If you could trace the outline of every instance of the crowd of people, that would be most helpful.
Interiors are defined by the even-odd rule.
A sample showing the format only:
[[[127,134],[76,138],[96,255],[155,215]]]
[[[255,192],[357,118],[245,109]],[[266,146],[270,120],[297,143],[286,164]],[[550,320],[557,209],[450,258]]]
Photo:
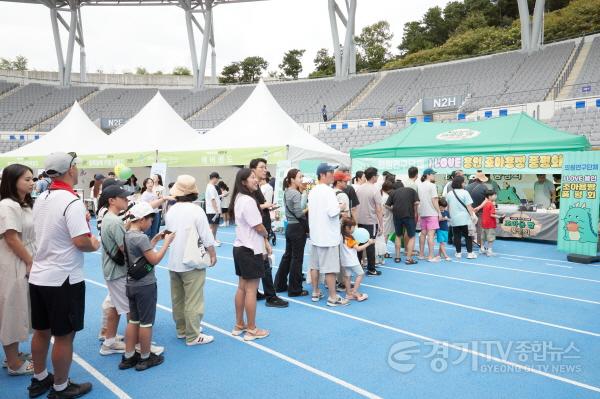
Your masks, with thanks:
[[[274,235],[270,215],[277,207],[266,159],[257,158],[238,171],[231,191],[216,172],[211,173],[205,191],[205,210],[198,204],[200,191],[193,176],[181,175],[165,189],[160,175],[145,179],[139,189],[135,178],[123,182],[111,176],[94,175],[93,194],[97,195],[98,238],[92,234],[90,214],[74,190],[79,174],[76,153],[52,153],[45,161],[45,173],[35,182],[32,169],[16,163],[3,169],[0,190],[0,339],[4,348],[8,375],[32,375],[28,396],[37,397],[49,391],[48,398],[80,397],[92,389],[90,382],[76,383],[69,379],[75,333],[84,328],[85,284],[83,276],[84,252],[102,251],[102,271],[109,292],[102,306],[101,355],[121,354],[118,369],[144,370],[164,363],[164,347],[152,343],[157,301],[156,265],[167,258],[175,334],[189,346],[210,344],[215,338],[202,332],[201,322],[204,315],[204,288],[207,268],[217,264],[218,225],[236,224],[233,248],[234,269],[239,281],[234,299],[235,319],[232,334],[248,341],[265,338],[271,333],[257,326],[257,302],[263,298],[267,307],[286,308],[290,304],[276,294],[286,292],[289,298],[307,296],[315,303],[324,298],[320,282],[327,288],[326,305],[334,307],[367,300],[369,296],[360,290],[364,276],[381,276],[378,266],[388,257],[400,264],[403,247],[406,265],[416,265],[420,259],[435,262],[449,259],[445,244],[454,244],[456,258],[461,258],[464,239],[467,260],[476,258],[474,245],[480,246],[480,253],[491,256],[498,214],[495,205],[496,193],[483,172],[479,171],[468,185],[461,170],[453,172],[440,194],[436,184],[436,170],[408,168],[406,181],[370,166],[351,177],[348,168],[319,164],[314,182],[297,169],[289,169],[283,182],[283,205],[286,218],[285,249],[274,279],[272,274]],[[28,341],[32,329],[31,354],[19,352],[19,343]],[[303,274],[304,252],[310,241],[309,273]],[[121,316],[126,319],[125,337],[117,333]],[[52,374],[46,368],[52,338]],[[366,230],[367,237],[358,242],[357,229]],[[394,256],[387,252],[387,241],[394,241]],[[310,292],[302,286],[305,279],[311,286]],[[417,231],[419,247],[415,249]],[[547,186],[542,181],[540,191]]]

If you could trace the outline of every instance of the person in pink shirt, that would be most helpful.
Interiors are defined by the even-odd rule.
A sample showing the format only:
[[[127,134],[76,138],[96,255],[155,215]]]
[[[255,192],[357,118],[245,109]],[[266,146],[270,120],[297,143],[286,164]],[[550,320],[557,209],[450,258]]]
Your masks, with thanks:
[[[262,217],[254,193],[258,188],[258,179],[252,170],[248,168],[242,168],[237,173],[229,210],[230,215],[236,222],[236,238],[234,242],[233,255],[236,274],[239,278],[238,286],[235,296],[236,324],[232,331],[232,335],[239,336],[245,333],[244,340],[249,341],[266,337],[270,334],[268,330],[260,329],[256,326],[256,308],[257,300],[256,295],[259,282],[265,272],[264,259],[273,253],[268,242],[268,233],[262,222]],[[244,313],[247,318],[244,322]]]

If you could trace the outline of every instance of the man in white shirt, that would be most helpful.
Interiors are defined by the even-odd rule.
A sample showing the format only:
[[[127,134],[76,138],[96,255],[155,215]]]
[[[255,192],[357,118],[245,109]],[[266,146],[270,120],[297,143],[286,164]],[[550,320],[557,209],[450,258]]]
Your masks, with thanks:
[[[322,162],[317,169],[318,183],[310,192],[308,196],[309,222],[310,238],[312,243],[311,266],[312,301],[317,302],[322,296],[318,283],[320,273],[324,273],[329,295],[327,302],[327,306],[341,306],[349,304],[348,300],[337,295],[336,288],[336,274],[340,272],[339,246],[341,242],[341,234],[339,218],[340,212],[340,205],[332,188],[334,167]]]
[[[205,202],[206,214],[210,228],[215,240],[215,246],[220,246],[220,242],[216,238],[217,231],[220,223],[221,211],[221,199],[217,190],[216,185],[220,179],[218,172],[212,172],[209,176],[209,182],[207,185],[205,193]]]
[[[89,217],[84,205],[73,189],[78,180],[77,157],[75,153],[56,152],[49,155],[45,161],[46,174],[54,180],[48,190],[38,197],[33,208],[37,246],[29,279],[32,327],[34,331],[31,346],[35,373],[28,388],[30,397],[40,396],[50,389],[49,397],[79,397],[89,392],[92,387],[90,383],[76,384],[68,379],[72,358],[75,333],[83,329],[85,302],[85,285],[83,273],[84,259],[83,252],[95,252],[100,246],[99,240],[90,234]],[[55,376],[47,371],[46,364],[50,341],[53,336],[54,342],[52,353],[52,360]]]
[[[556,191],[553,183],[546,179],[546,174],[537,174],[537,180],[534,184],[534,203],[545,209],[551,208],[549,207],[554,204],[556,199]]]
[[[428,261],[433,262],[438,262],[441,260],[439,256],[434,256],[434,238],[436,230],[439,229],[439,221],[441,214],[438,201],[439,197],[435,183],[435,176],[436,172],[431,168],[427,168],[423,172],[422,178],[417,190],[420,201],[419,206],[419,215],[421,230],[419,237],[420,250],[419,255],[419,259],[425,259],[425,240],[427,239],[429,249],[429,253],[427,257]]]

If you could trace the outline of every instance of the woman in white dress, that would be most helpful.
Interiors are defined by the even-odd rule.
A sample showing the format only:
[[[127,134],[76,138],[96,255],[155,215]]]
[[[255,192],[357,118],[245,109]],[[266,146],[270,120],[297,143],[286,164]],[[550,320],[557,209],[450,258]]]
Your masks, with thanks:
[[[393,215],[391,210],[385,206],[386,203],[393,188],[393,182],[387,179],[382,185],[382,198],[383,220],[383,234],[377,237],[376,242],[376,254],[378,263],[384,264],[384,258],[389,258],[390,256],[387,250],[387,242],[389,235],[394,232]]]
[[[6,357],[6,365],[9,375],[18,375],[33,374],[33,366],[30,355],[19,352],[19,342],[27,341],[30,333],[30,319],[28,281],[28,274],[31,268],[35,251],[35,237],[33,216],[32,211],[33,201],[31,196],[34,186],[32,170],[27,166],[19,164],[13,164],[3,170],[0,188],[0,342],[3,346]]]

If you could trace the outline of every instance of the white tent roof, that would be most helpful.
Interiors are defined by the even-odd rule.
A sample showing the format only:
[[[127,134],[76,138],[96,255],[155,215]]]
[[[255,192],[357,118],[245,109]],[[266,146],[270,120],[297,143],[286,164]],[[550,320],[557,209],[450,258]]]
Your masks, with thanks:
[[[195,140],[193,144],[188,145],[186,150],[209,150],[227,148],[283,147],[288,146],[288,159],[293,162],[309,159],[314,159],[349,164],[349,155],[336,150],[315,137],[302,128],[282,109],[261,79],[252,93],[240,108],[220,124]]]
[[[81,108],[76,100],[65,118],[53,129],[35,141],[19,148],[1,155],[3,157],[26,157],[45,156],[51,153],[61,151],[73,151],[79,154],[91,154],[99,151],[97,149],[103,147],[108,138],[106,134],[93,123]]]
[[[197,139],[200,135],[188,124],[184,121],[163,97],[159,91],[140,111],[123,126],[117,130],[108,137],[108,143],[107,152],[120,153],[156,151],[182,151],[188,149],[188,143]]]

